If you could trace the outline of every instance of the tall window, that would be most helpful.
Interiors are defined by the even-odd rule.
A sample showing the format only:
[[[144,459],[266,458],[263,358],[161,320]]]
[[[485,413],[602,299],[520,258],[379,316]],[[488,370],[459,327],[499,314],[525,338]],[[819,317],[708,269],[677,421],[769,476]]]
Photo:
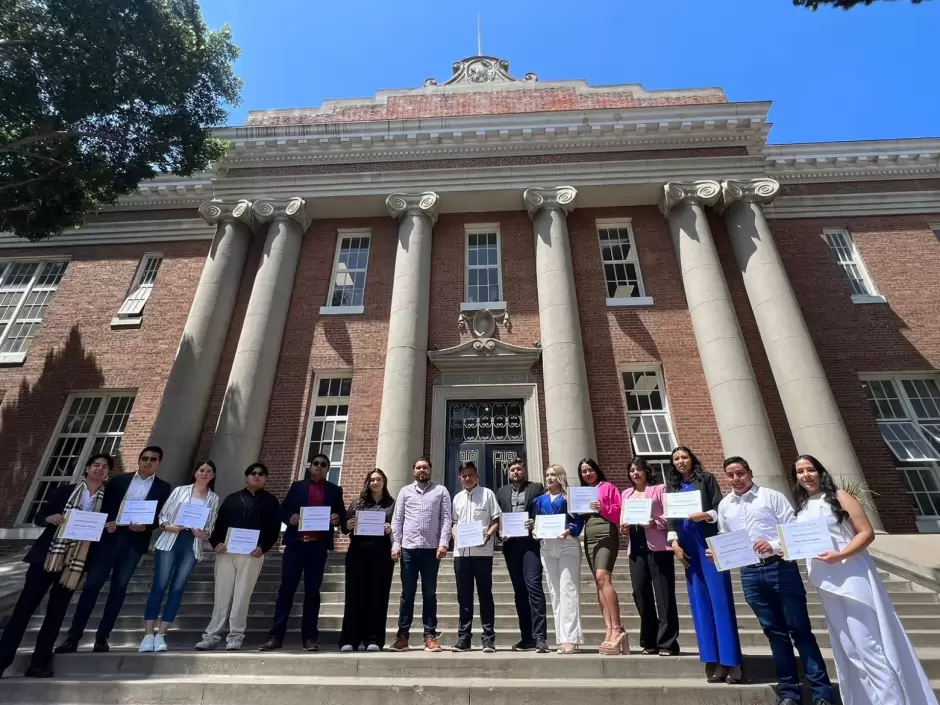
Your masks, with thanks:
[[[145,306],[153,290],[162,261],[162,255],[156,254],[148,254],[143,257],[138,267],[128,293],[122,305],[118,311],[118,320],[111,323],[124,322],[131,322],[136,323],[140,321]]]
[[[37,333],[46,311],[50,305],[67,266],[66,261],[48,262],[17,262],[0,263],[0,362],[23,362],[29,344]]]
[[[862,384],[884,439],[895,459],[907,492],[919,517],[940,517],[940,388],[937,377],[893,377],[863,380]]]
[[[847,280],[849,284],[853,300],[863,302],[879,295],[860,256],[850,233],[845,230],[826,230],[825,234],[832,254]]]
[[[135,400],[134,392],[112,392],[106,393],[73,394],[67,402],[53,437],[45,453],[41,466],[20,517],[20,523],[30,523],[49,494],[58,487],[71,483],[82,477],[87,459],[92,453],[105,452],[115,457],[120,465],[120,450],[125,428]]]
[[[486,227],[476,226],[467,230],[466,271],[466,304],[497,304],[502,306],[502,287],[500,241],[500,234],[497,227]]]
[[[357,233],[341,233],[338,239],[336,256],[327,307],[343,309],[348,313],[362,313],[371,239],[368,230]]]
[[[607,304],[611,306],[651,303],[646,297],[638,260],[632,228],[629,221],[614,223],[606,221],[597,221],[597,228],[606,288]]]
[[[622,372],[622,381],[635,455],[645,458],[653,469],[664,479],[669,468],[670,452],[676,445],[671,425],[671,421],[661,371],[657,369],[629,369]]]
[[[316,394],[313,403],[313,411],[311,415],[309,439],[305,467],[308,468],[315,454],[320,453],[325,454],[330,460],[329,481],[339,484],[341,477],[346,438],[351,381],[350,377],[323,377],[316,380],[315,387]]]

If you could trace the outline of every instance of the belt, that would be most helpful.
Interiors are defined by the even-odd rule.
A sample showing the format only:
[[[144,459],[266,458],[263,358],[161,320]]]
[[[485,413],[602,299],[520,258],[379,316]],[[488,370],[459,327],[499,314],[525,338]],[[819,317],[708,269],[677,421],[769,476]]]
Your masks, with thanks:
[[[320,540],[322,538],[318,535],[304,534],[299,536],[300,541],[304,543],[315,542]]]
[[[764,558],[760,558],[760,565],[768,565],[776,563],[781,561],[784,559],[778,555],[774,555]]]

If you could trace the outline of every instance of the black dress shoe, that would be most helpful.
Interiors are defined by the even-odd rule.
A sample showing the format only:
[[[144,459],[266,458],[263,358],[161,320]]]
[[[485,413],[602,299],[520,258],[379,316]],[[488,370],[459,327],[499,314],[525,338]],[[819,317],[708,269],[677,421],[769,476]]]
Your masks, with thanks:
[[[53,650],[55,654],[62,654],[75,653],[78,648],[78,641],[70,637],[69,637]]]
[[[778,701],[777,705],[800,705],[790,697],[784,697]]]
[[[471,650],[471,643],[469,639],[459,638],[452,648],[453,651],[458,652],[465,652]]]
[[[107,640],[96,640],[93,646],[93,651],[97,653],[104,653],[109,652],[110,648],[109,644]]]
[[[528,642],[524,640],[521,640],[512,647],[512,651],[521,652],[528,652],[535,651],[537,646],[536,642]]]
[[[833,704],[829,701],[821,698],[814,701],[814,705],[831,705]]]
[[[537,640],[536,645],[536,649],[535,649],[537,653],[549,653],[549,649],[548,644],[546,640]]]
[[[42,678],[46,679],[54,677],[54,672],[52,668],[48,667],[44,669],[37,668],[30,666],[27,669],[24,675],[28,678]]]

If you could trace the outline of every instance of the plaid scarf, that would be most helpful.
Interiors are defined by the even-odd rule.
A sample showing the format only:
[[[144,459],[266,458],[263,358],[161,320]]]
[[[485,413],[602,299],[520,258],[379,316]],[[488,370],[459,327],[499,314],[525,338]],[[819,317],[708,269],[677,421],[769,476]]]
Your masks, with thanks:
[[[63,587],[73,590],[77,588],[84,572],[87,556],[91,542],[85,541],[77,541],[60,538],[64,527],[64,523],[58,529],[50,545],[44,564],[45,571],[50,573],[61,572],[60,583]],[[76,485],[64,508],[63,515],[67,514],[70,509],[83,510],[83,495],[88,486],[84,480]],[[91,511],[99,511],[104,493],[104,484],[93,495],[94,503]]]

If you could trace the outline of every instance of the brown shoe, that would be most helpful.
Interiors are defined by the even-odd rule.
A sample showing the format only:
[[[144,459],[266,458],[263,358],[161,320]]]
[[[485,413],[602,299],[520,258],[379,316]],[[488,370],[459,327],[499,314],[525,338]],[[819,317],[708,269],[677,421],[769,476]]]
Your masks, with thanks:
[[[409,650],[409,640],[407,636],[398,636],[393,644],[389,649],[389,651],[396,652],[403,652]]]
[[[281,649],[283,645],[282,641],[276,638],[270,638],[258,648],[259,650],[266,651],[271,651]]]
[[[315,652],[319,651],[319,647],[317,642],[311,639],[306,639],[303,644],[303,650],[310,652]]]
[[[436,639],[432,635],[425,638],[424,644],[425,644],[424,650],[428,652],[441,652],[442,648]]]

